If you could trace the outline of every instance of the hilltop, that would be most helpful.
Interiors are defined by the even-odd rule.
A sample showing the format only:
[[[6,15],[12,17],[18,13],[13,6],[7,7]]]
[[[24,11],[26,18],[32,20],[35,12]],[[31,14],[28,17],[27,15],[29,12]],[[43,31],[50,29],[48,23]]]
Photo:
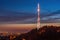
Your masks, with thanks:
[[[23,35],[20,36],[24,36],[23,37],[21,37],[27,40],[60,40],[60,27],[54,26],[44,26],[38,30],[36,29],[34,29],[27,33]]]

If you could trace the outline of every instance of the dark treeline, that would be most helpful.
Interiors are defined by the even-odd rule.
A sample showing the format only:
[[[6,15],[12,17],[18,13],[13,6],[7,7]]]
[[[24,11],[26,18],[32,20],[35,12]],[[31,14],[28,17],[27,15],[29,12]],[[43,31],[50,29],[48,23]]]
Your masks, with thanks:
[[[13,37],[12,35],[6,36],[0,36],[0,40],[60,40],[60,27],[56,26],[44,26],[38,30],[36,29],[32,29],[30,32],[23,34]]]

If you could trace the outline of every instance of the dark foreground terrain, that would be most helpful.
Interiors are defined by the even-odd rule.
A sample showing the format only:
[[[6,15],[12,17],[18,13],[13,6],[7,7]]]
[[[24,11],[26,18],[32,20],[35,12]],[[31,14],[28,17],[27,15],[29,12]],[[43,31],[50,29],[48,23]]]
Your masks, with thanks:
[[[12,35],[4,36],[0,35],[0,40],[60,40],[60,27],[54,26],[44,26],[38,30],[36,29],[34,29],[27,33],[19,35]]]

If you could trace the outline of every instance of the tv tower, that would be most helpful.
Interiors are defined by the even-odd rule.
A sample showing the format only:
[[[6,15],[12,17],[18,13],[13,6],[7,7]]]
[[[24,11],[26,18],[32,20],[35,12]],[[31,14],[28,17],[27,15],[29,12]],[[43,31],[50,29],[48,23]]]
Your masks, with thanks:
[[[37,14],[38,12],[38,16],[37,19],[38,17],[37,22],[37,31],[40,27],[40,7],[38,2]]]

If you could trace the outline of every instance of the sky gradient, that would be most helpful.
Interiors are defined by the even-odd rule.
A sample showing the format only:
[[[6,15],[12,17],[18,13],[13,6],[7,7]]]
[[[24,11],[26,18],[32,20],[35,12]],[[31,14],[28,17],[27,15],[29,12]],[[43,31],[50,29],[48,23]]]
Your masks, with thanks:
[[[60,23],[60,0],[0,0],[0,22],[1,24],[6,23],[11,23],[15,24],[16,23],[17,24],[18,23],[22,24],[23,22],[23,24],[28,23],[36,23],[37,19],[37,5],[39,2],[40,6],[40,17],[41,21],[39,22],[44,23],[57,23],[55,22]]]

